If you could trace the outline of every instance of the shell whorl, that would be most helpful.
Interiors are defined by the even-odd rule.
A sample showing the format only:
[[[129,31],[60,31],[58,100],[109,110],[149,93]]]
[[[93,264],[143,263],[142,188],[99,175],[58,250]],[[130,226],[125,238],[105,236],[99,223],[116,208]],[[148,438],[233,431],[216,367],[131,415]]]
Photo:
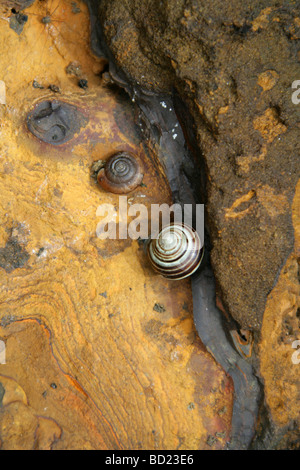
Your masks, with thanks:
[[[130,192],[142,183],[143,176],[138,162],[133,155],[126,152],[119,152],[111,157],[107,160],[104,167],[98,172],[97,179],[98,182],[101,187],[106,190],[118,194],[122,194]]]
[[[163,276],[170,279],[178,280],[189,276],[195,272],[199,266],[202,260],[204,250],[203,245],[197,232],[191,227],[187,225],[179,223],[173,223],[163,228],[156,239],[151,240],[148,245],[148,255],[153,268],[157,272]]]

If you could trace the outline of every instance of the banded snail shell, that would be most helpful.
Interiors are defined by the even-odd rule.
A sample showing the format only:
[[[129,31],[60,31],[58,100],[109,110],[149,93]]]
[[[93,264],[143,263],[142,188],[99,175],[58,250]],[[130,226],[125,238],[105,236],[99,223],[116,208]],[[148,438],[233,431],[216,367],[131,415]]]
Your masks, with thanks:
[[[193,228],[188,225],[175,222],[163,228],[156,239],[151,240],[148,246],[148,255],[153,268],[156,272],[169,279],[179,280],[187,277],[194,273],[198,268],[202,260],[204,251],[203,245],[198,234]]]
[[[138,162],[134,156],[126,152],[119,152],[108,159],[105,164],[104,168],[100,169],[97,176],[97,181],[102,188],[110,192],[118,194],[125,194],[133,190],[142,183],[143,176]]]

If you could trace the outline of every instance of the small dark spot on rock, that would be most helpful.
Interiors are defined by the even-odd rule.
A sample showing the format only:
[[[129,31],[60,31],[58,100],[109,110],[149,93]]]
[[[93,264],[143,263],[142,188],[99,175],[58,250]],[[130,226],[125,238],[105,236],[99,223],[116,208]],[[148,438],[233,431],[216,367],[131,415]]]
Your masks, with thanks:
[[[84,89],[84,90],[88,88],[88,81],[85,79],[80,79],[78,82],[78,86],[83,89]]]
[[[4,328],[8,326],[9,325],[14,322],[16,317],[12,315],[6,315],[1,319],[0,326]]]
[[[99,293],[99,295],[105,297],[103,298],[107,298],[107,293],[105,290],[103,293]]]
[[[5,389],[1,382],[0,383],[0,407],[4,406],[3,405],[3,398],[5,393]]]
[[[61,93],[61,92],[60,88],[57,85],[51,84],[48,87],[52,92],[57,93]]]
[[[46,398],[47,394],[47,391],[44,391],[42,394],[43,398]]]
[[[217,441],[217,438],[215,436],[211,435],[209,435],[207,439],[207,445],[211,446],[210,447],[214,445]]]
[[[41,247],[38,251],[36,255],[37,257],[41,256],[42,252],[43,253],[45,249],[44,247]]]
[[[67,67],[66,68],[66,72],[68,75],[72,75],[78,77],[79,77],[82,75],[82,71],[81,66],[79,63],[79,62],[74,61],[74,62],[69,63]]]
[[[144,246],[146,240],[139,237],[137,240],[139,246],[142,247]]]
[[[186,311],[188,311],[188,306],[187,302],[184,302],[182,306],[182,309]]]
[[[12,10],[13,15],[10,17],[9,22],[10,28],[12,29],[19,35],[22,33],[24,26],[26,23],[28,19],[28,16],[23,14],[19,13],[15,10],[14,13]]]
[[[44,89],[44,86],[40,84],[35,80],[33,80],[32,84],[33,88],[40,89]]]
[[[161,336],[162,339],[167,343],[175,347],[178,345],[178,341],[173,335],[165,333],[164,332]]]
[[[79,6],[78,6],[76,2],[71,2],[72,9],[72,13],[75,14],[77,14],[81,12],[81,10]]]
[[[222,431],[224,432],[216,432],[215,435],[217,438],[224,438],[226,435],[226,431]]]
[[[227,407],[225,406],[221,408],[218,412],[219,416],[220,416],[224,415],[227,411]]]
[[[163,331],[164,325],[163,323],[154,319],[149,320],[144,327],[144,329],[145,333],[150,336],[153,340],[158,341],[161,343],[168,343],[166,344],[173,346],[171,347],[175,347],[178,345],[178,341],[174,336]]]
[[[63,190],[62,192],[59,188],[55,187],[53,189],[53,193],[56,197],[61,198],[63,194]]]
[[[71,140],[81,127],[85,127],[88,120],[76,107],[67,103],[52,99],[43,101],[36,105],[33,109],[27,116],[27,125],[29,130],[39,139],[50,144],[55,145],[61,144]],[[55,92],[60,91],[56,85],[50,85],[49,88]]]
[[[162,313],[166,311],[165,307],[163,307],[165,306],[159,303],[155,303],[155,306],[154,304],[153,310],[159,313]]]
[[[0,248],[0,267],[4,269],[9,273],[18,268],[23,267],[28,260],[30,256],[26,251],[18,242],[16,238],[12,237],[8,239],[8,240],[4,248]]]
[[[41,21],[43,24],[50,24],[51,22],[51,16],[46,16],[42,18]]]
[[[247,35],[247,34],[252,28],[253,27],[249,24],[245,23],[241,26],[238,26],[234,24],[232,25],[232,29],[234,33],[242,37]]]
[[[21,24],[25,24],[28,20],[28,16],[24,14],[18,13],[16,16],[17,21]]]
[[[159,321],[153,319],[149,321],[148,321],[145,326],[144,329],[147,335],[152,336],[150,337],[156,338],[160,335],[162,327],[163,327],[163,323]]]
[[[132,240],[128,237],[128,239],[118,239],[114,240],[114,244],[112,246],[111,240],[109,239],[102,240],[101,248],[95,244],[95,246],[100,257],[104,259],[110,258],[117,254],[121,253],[122,252],[128,247],[132,244]],[[93,239],[91,239],[92,241],[93,243]]]
[[[191,410],[195,409],[195,404],[192,402],[190,402],[187,407],[189,409],[187,410]]]
[[[57,389],[57,385],[55,383],[51,383],[50,386],[52,389]]]

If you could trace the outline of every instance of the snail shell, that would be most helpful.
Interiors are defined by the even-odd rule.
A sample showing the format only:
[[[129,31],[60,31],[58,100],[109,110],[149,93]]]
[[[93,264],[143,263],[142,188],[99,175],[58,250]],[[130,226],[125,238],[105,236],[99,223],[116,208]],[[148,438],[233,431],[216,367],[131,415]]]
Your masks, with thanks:
[[[177,280],[182,279],[189,276],[195,272],[201,263],[204,251],[202,243],[198,234],[193,228],[188,225],[177,223],[172,223],[162,229],[157,238],[150,241],[148,245],[148,253],[150,261],[155,271],[167,278]]]
[[[143,174],[141,173],[140,166],[136,159],[130,154],[126,152],[119,152],[108,159],[105,164],[104,168],[100,169],[97,176],[97,181],[102,188],[110,192],[118,194],[122,194],[130,192],[136,188],[137,186],[141,184],[143,178]]]

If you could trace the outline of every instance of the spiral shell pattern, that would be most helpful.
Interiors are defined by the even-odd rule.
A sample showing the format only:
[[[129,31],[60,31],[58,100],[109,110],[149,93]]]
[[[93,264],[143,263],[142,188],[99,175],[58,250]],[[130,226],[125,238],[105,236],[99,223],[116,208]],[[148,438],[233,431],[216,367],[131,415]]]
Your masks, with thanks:
[[[204,249],[199,236],[193,228],[187,225],[179,223],[174,223],[163,228],[156,239],[151,240],[148,246],[148,253],[150,261],[154,270],[163,276],[169,279],[179,280],[188,277],[196,271],[202,260]]]
[[[110,192],[118,194],[125,194],[134,190],[137,186],[141,184],[143,177],[138,161],[136,160],[134,156],[126,152],[119,152],[108,159],[105,165],[105,167],[100,170],[97,176],[97,181],[102,188]]]

